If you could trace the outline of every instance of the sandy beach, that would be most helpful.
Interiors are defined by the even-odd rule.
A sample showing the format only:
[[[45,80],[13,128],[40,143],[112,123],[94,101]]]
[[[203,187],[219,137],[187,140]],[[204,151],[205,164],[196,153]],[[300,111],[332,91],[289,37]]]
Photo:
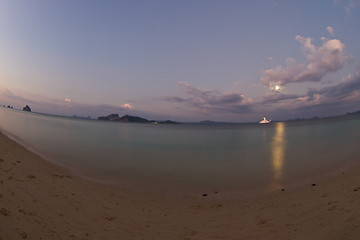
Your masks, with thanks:
[[[277,191],[265,195],[242,198],[222,197],[221,192],[208,192],[207,196],[199,195],[176,194],[169,192],[142,191],[126,186],[112,186],[84,179],[73,175],[69,171],[44,160],[0,133],[0,240],[23,239],[328,239],[359,239],[360,233],[360,167],[354,168],[336,176],[289,190]]]

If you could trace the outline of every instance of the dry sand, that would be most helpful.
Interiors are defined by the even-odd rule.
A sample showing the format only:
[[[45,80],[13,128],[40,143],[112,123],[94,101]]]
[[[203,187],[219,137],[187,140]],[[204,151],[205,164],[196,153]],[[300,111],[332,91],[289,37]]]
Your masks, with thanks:
[[[348,239],[360,239],[360,168],[353,169],[339,176],[317,182],[315,186],[307,185],[292,190],[278,191],[261,196],[242,198],[237,197],[231,198],[221,196],[221,192],[198,196],[156,192],[144,192],[124,187],[116,187],[90,181],[70,174],[70,172],[42,159],[0,133],[0,240],[23,239],[207,239]]]

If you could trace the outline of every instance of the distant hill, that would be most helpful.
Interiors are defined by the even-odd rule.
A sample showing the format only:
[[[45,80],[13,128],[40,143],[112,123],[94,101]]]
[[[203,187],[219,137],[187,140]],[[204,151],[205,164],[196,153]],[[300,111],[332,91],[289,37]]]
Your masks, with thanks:
[[[176,122],[171,120],[167,120],[165,121],[150,121],[154,123],[167,124],[180,124]]]
[[[347,119],[358,118],[360,114],[360,111],[355,111],[357,112],[349,112],[343,115],[332,116],[322,117],[315,116],[311,118],[298,118],[286,120],[289,122],[296,121],[315,121],[320,120],[318,121],[324,120],[328,120],[335,119],[333,120],[342,119]]]
[[[111,114],[107,116],[104,116],[98,117],[98,120],[111,121],[115,121],[121,118],[119,116],[118,114]]]
[[[197,123],[199,124],[219,124],[217,122],[208,120],[204,120],[206,121],[201,121]]]
[[[99,117],[98,120],[110,121],[123,122],[134,122],[143,123],[147,123],[150,121],[144,118],[134,116],[126,115],[125,115],[121,117],[117,114],[109,114],[111,115]]]
[[[349,115],[360,114],[360,111],[355,111],[357,112],[350,112],[346,114]]]
[[[150,121],[148,120],[147,119],[135,116],[125,115],[126,116],[122,116],[119,120],[121,122],[130,122],[143,123],[147,123]]]
[[[221,121],[217,122],[219,121],[203,120],[205,121],[191,122],[183,122],[183,124],[198,125],[231,125],[238,124],[241,122],[223,122]]]
[[[147,119],[135,116],[127,115],[125,115],[121,117],[117,114],[111,114],[107,116],[98,117],[98,120],[107,121],[123,122],[138,123],[154,123],[159,124],[157,123],[164,124],[176,124],[178,123],[170,120],[162,121],[157,121],[151,120],[151,121]]]

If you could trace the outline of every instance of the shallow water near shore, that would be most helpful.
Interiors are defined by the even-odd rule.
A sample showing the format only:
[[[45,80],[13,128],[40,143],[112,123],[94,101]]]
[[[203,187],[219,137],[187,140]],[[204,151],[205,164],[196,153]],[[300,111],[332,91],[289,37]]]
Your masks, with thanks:
[[[56,163],[69,168],[81,175],[95,179],[113,182],[125,182],[149,188],[161,187],[194,191],[202,190],[207,191],[213,190],[247,192],[254,190],[265,191],[275,190],[306,180],[315,179],[323,174],[330,173],[356,162],[360,155],[360,118],[291,122],[275,122],[268,125],[248,124],[218,125],[164,125],[121,123],[73,119],[0,108],[0,130],[15,139],[20,143]]]

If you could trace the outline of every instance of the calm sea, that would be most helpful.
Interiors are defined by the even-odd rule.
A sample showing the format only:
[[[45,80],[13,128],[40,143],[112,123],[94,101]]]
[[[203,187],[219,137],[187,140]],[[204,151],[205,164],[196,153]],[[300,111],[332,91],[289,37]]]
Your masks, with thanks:
[[[272,190],[279,189],[302,182],[311,182],[322,176],[356,163],[360,161],[360,119],[358,115],[350,119],[343,118],[327,120],[292,122],[275,122],[268,125],[248,124],[224,125],[165,125],[121,123],[65,118],[0,108],[0,130],[23,145],[60,165],[68,167],[78,174],[99,180],[119,183],[130,183],[145,187],[213,191],[235,191]]]

